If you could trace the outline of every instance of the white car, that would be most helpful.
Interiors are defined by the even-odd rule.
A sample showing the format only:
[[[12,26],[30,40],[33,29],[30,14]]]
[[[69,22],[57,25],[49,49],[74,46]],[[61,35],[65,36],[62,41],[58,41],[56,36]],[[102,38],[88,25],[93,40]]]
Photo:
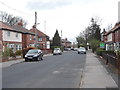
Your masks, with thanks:
[[[80,47],[79,49],[78,47],[78,54],[86,54],[86,49],[84,47]]]
[[[53,55],[61,55],[62,53],[61,49],[59,48],[54,48],[53,53]]]

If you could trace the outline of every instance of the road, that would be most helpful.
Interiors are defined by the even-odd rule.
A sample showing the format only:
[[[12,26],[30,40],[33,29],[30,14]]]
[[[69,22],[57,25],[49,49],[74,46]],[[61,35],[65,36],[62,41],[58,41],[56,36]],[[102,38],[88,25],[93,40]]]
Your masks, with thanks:
[[[44,59],[45,60],[41,61],[23,62],[18,64],[13,65],[9,67],[3,68],[2,79],[3,79],[2,84],[3,88],[79,88],[80,80],[81,80],[82,70],[83,70],[86,58],[86,55],[82,54],[77,54],[77,52],[75,51],[67,51],[69,52],[65,52],[61,55],[57,55],[44,57]]]

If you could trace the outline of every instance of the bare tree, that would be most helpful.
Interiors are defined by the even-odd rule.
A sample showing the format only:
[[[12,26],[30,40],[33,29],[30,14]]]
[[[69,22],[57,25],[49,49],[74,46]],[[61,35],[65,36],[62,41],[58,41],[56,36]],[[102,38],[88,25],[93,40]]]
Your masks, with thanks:
[[[20,17],[14,16],[5,12],[0,11],[0,21],[6,23],[10,25],[14,25],[21,21],[22,21],[23,25],[24,28],[27,24],[27,22]]]

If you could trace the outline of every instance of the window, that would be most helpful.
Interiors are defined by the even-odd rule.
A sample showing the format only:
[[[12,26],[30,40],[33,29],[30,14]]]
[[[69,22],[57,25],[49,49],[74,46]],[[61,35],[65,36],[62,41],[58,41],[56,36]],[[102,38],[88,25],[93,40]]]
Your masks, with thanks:
[[[16,33],[16,38],[18,38],[18,33]]]
[[[7,36],[11,37],[10,36],[10,31],[7,31]]]
[[[38,40],[38,41],[42,41],[42,40],[41,36]]]
[[[32,40],[32,36],[30,34],[30,40]]]

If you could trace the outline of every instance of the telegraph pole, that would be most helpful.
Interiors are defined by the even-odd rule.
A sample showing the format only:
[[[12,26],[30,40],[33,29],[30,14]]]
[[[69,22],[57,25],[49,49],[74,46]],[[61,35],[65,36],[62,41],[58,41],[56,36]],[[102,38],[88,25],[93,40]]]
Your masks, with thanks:
[[[37,41],[38,43],[37,34],[37,27],[36,29],[37,25],[37,12],[35,12],[35,25],[34,23],[35,27],[35,47],[37,47]]]
[[[44,21],[44,31],[46,35],[46,21]]]
[[[35,26],[36,28],[37,20],[37,12],[35,12]]]

